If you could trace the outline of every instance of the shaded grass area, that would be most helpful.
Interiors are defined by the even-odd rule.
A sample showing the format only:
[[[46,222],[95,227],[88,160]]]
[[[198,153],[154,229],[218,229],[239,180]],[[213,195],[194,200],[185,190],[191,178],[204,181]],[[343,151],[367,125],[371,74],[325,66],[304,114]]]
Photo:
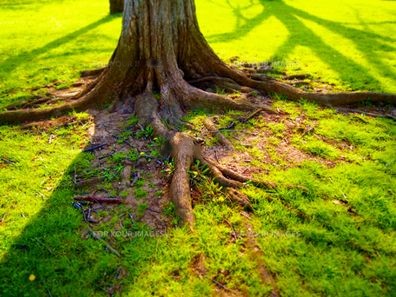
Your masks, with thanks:
[[[269,181],[278,185],[276,189],[267,191],[250,186],[244,190],[253,203],[254,213],[252,222],[259,244],[265,255],[265,261],[275,275],[282,294],[286,296],[323,295],[327,296],[350,295],[362,296],[391,295],[394,289],[395,261],[395,249],[393,243],[395,239],[395,164],[395,126],[391,120],[375,119],[358,115],[341,115],[330,109],[323,109],[308,103],[297,104],[279,100],[273,104],[280,110],[286,112],[288,116],[269,116],[251,120],[246,124],[239,124],[232,131],[223,130],[240,154],[225,157],[219,161],[236,166],[240,171],[251,172],[258,180]],[[219,119],[219,127],[226,127],[240,117],[240,113],[232,113]],[[242,223],[233,227],[241,234],[247,234]],[[218,192],[214,196],[220,204],[228,200]],[[199,114],[191,119],[199,127],[203,117]],[[203,193],[212,193],[207,185]]]
[[[281,294],[285,296],[391,296],[395,289],[395,169],[395,127],[393,121],[356,115],[347,116],[306,103],[297,104],[275,99],[274,106],[289,113],[285,116],[254,119],[225,134],[234,144],[239,153],[230,158],[241,168],[249,169],[256,178],[276,182],[279,188],[269,192],[249,185],[243,190],[253,202],[254,213],[247,220],[245,211],[229,202],[222,188],[206,175],[207,171],[197,163],[191,171],[192,184],[199,195],[194,201],[197,230],[194,235],[178,227],[173,205],[169,204],[163,212],[173,220],[173,226],[163,235],[154,233],[138,220],[129,218],[130,209],[119,207],[100,214],[111,219],[89,229],[80,212],[70,204],[75,193],[72,182],[74,167],[81,167],[90,175],[92,155],[80,152],[88,143],[87,135],[90,119],[86,114],[76,114],[74,124],[35,133],[16,127],[0,126],[0,296],[105,296],[110,294],[126,296],[187,296],[230,295],[267,296],[272,289],[262,281],[247,242],[247,233],[252,231],[264,256],[261,260],[274,275]],[[241,61],[273,60],[276,69],[293,73],[310,73],[341,88],[394,91],[394,3],[390,1],[351,1],[346,2],[266,1],[197,1],[202,28],[210,42],[224,59],[239,55]],[[45,95],[42,85],[51,84],[62,89],[75,81],[80,70],[104,66],[114,48],[119,31],[120,17],[107,17],[107,1],[3,1],[0,7],[1,39],[14,41],[0,43],[1,106],[37,95]],[[117,179],[119,155],[114,155],[114,167],[102,173],[109,179]],[[134,192],[143,202],[137,212],[144,213],[145,189],[139,182]],[[241,114],[228,113],[220,118],[219,126],[224,127]],[[199,127],[203,114],[192,113],[189,120]],[[121,253],[120,258],[110,250],[108,244]],[[207,139],[208,145],[216,145],[216,139]],[[127,158],[136,159],[136,153],[132,150]],[[140,137],[150,136],[149,128]],[[249,232],[246,220],[253,226]]]

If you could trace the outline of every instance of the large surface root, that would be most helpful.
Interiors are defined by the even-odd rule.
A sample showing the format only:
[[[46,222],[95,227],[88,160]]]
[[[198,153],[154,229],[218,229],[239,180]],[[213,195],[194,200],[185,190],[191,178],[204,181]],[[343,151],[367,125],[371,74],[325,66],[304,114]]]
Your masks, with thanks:
[[[273,79],[261,80],[255,80],[248,77],[240,71],[229,68],[227,65],[223,64],[218,67],[217,73],[221,76],[231,79],[237,84],[255,89],[266,94],[276,94],[284,96],[289,100],[297,101],[302,99],[326,106],[337,106],[354,104],[366,101],[376,102],[374,103],[382,102],[395,105],[396,103],[396,94],[391,94],[372,92],[351,92],[329,93],[313,93],[307,92],[285,83]]]
[[[170,185],[169,191],[172,200],[176,207],[176,211],[182,221],[192,229],[194,225],[194,219],[192,207],[191,190],[189,174],[189,170],[192,165],[194,160],[198,160],[209,167],[214,178],[221,185],[228,188],[238,188],[242,187],[244,182],[248,181],[249,179],[219,165],[202,155],[201,143],[185,133],[174,131],[168,128],[164,124],[164,119],[159,116],[160,108],[158,101],[151,92],[150,90],[146,90],[142,95],[137,96],[135,104],[135,111],[142,125],[151,125],[156,135],[163,137],[169,142],[171,149],[171,153],[175,164],[173,176]],[[251,205],[246,197],[230,190],[229,195],[230,199],[246,208],[251,209]]]
[[[12,110],[8,110],[4,112],[0,112],[0,124],[14,124],[44,120],[62,115],[72,111],[83,111],[92,106],[98,106],[108,101],[114,100],[117,95],[109,85],[105,77],[101,75],[98,79],[84,88],[78,95],[68,99],[67,101],[55,107],[41,108],[29,108]]]

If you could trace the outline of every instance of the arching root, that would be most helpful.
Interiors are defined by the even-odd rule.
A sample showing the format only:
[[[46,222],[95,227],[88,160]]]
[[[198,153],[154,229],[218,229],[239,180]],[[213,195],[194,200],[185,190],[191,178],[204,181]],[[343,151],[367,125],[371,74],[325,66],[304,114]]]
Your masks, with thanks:
[[[31,122],[49,119],[50,118],[60,116],[72,111],[82,111],[92,106],[99,106],[106,102],[110,102],[119,96],[110,85],[109,81],[106,78],[106,69],[104,69],[96,80],[88,85],[78,94],[70,98],[64,103],[58,106],[47,108],[30,108],[11,110],[7,110],[3,112],[0,112],[0,124],[17,124],[27,122]],[[51,101],[54,103],[58,101],[55,97],[48,100],[43,99],[43,103]]]
[[[227,149],[232,150],[233,148],[233,146],[231,142],[222,134],[219,131],[211,120],[207,118],[207,119],[204,120],[204,125],[208,130],[210,134],[218,139],[219,143],[226,147]]]
[[[250,179],[222,166],[203,156],[201,144],[186,133],[174,131],[164,125],[163,119],[159,116],[160,104],[161,100],[156,99],[149,89],[142,94],[136,97],[135,108],[136,113],[142,125],[151,125],[156,135],[164,137],[170,143],[173,159],[175,164],[175,168],[170,185],[170,192],[171,198],[175,205],[177,213],[185,224],[187,224],[192,230],[194,225],[194,219],[192,207],[190,181],[188,172],[194,160],[198,160],[209,168],[211,173],[216,181],[221,185],[229,189],[227,191],[229,199],[247,209],[251,210],[252,207],[247,197],[236,190],[244,185],[245,182],[251,181]],[[237,107],[244,110],[246,109],[251,110],[254,106],[242,104],[238,104]],[[226,99],[228,104],[235,106],[232,100]],[[191,96],[196,96],[195,92],[190,92]],[[199,104],[199,100],[195,100],[195,104]],[[213,123],[208,125],[213,129]],[[205,98],[202,100],[209,100],[212,98]],[[185,100],[192,100],[188,98]]]
[[[219,66],[218,72],[219,76],[225,77],[232,80],[236,83],[262,92],[266,94],[277,94],[285,96],[288,100],[297,101],[304,99],[305,100],[326,106],[338,106],[354,104],[368,100],[372,102],[382,102],[396,105],[396,94],[388,94],[373,92],[351,92],[329,93],[314,93],[306,92],[290,85],[273,79],[259,80],[255,80],[248,77],[239,71],[230,68],[223,63],[223,64]]]

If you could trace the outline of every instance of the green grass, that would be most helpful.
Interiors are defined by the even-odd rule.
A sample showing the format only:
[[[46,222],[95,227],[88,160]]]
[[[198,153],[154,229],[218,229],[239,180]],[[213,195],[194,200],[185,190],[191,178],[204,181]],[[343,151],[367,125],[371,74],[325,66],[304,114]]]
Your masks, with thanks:
[[[178,221],[173,204],[166,205],[164,211],[175,226],[162,235],[150,233],[150,228],[129,217],[129,210],[123,207],[99,213],[107,222],[93,227],[100,240],[88,228],[79,210],[72,207],[72,198],[76,193],[72,185],[73,171],[77,170],[87,176],[97,176],[91,167],[92,155],[80,151],[88,144],[87,133],[90,121],[86,114],[78,114],[72,125],[44,131],[28,131],[19,127],[1,126],[0,134],[0,296],[106,296],[112,293],[122,296],[208,296],[219,293],[215,281],[223,284],[229,289],[248,296],[267,296],[270,288],[261,281],[257,268],[257,262],[246,247],[246,219],[239,208],[229,201],[219,185],[205,175],[207,170],[197,163],[191,170],[192,181],[201,193],[202,201],[195,204],[196,230],[194,234],[176,226]],[[256,168],[255,178],[277,182],[277,190],[267,191],[250,186],[244,189],[255,209],[250,221],[267,268],[273,273],[282,296],[391,296],[395,292],[396,164],[396,127],[391,120],[355,115],[346,116],[305,102],[296,103],[275,99],[274,106],[290,114],[277,120],[260,117],[236,126],[236,131],[225,133],[239,151],[252,157],[251,163],[237,158],[238,165]],[[241,61],[274,61],[278,69],[293,73],[308,73],[341,89],[395,91],[395,42],[394,22],[395,4],[391,1],[259,1],[199,1],[197,6],[203,32],[217,52],[226,60],[238,54]],[[105,65],[114,47],[120,30],[120,16],[107,17],[107,1],[54,1],[2,0],[0,9],[0,67],[0,106],[45,93],[44,84],[67,86],[77,79],[79,71]],[[141,199],[138,214],[145,212],[146,180],[139,179],[136,188]],[[132,150],[128,153],[116,154],[110,161],[117,165],[125,159],[137,160],[140,152]],[[229,113],[219,118],[219,125],[224,126],[239,117],[240,113]],[[203,112],[196,112],[187,118],[200,130]],[[205,259],[205,273],[199,274],[193,268],[198,257]],[[156,157],[161,140],[154,139],[150,154]],[[106,173],[111,181],[119,178],[116,166]],[[153,132],[148,127],[137,136],[150,139]],[[111,252],[106,243],[118,251],[121,257]],[[136,118],[131,118],[126,125],[136,125]],[[130,135],[120,133],[120,141]],[[283,151],[285,138],[289,150]],[[209,138],[207,144],[217,143]]]
[[[51,85],[59,88],[67,86],[76,81],[79,76],[79,72],[85,69],[90,69],[102,67],[106,64],[116,43],[120,29],[121,16],[108,16],[107,11],[107,1],[14,1],[2,0],[0,11],[1,41],[10,40],[10,42],[2,42],[0,46],[0,95],[1,107],[16,101],[30,98],[34,95],[40,96],[45,95],[46,89],[40,89],[44,86]]]

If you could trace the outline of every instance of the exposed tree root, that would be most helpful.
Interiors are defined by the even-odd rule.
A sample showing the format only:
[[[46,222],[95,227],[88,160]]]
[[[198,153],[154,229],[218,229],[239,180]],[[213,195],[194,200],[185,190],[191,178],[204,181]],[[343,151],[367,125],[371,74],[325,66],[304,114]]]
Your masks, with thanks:
[[[205,81],[210,81],[222,85],[227,85],[234,90],[241,90],[242,85],[268,94],[277,94],[285,96],[290,100],[299,100],[303,99],[323,105],[328,106],[337,106],[353,104],[368,100],[375,102],[383,102],[392,104],[396,104],[396,95],[370,92],[334,93],[308,93],[292,86],[278,81],[272,80],[260,81],[254,80],[237,71],[227,68],[221,71],[228,75],[228,78],[213,76],[194,80],[190,83],[197,83]],[[34,109],[29,108],[14,110],[16,106],[11,106],[11,110],[0,112],[0,123],[9,123],[9,124],[41,120],[61,115],[74,110],[83,110],[94,104],[102,103],[109,100],[104,95],[110,96],[108,88],[108,83],[105,79],[89,86],[80,94],[78,99],[72,100],[54,108]],[[201,90],[184,83],[187,87],[185,89],[189,94],[184,101],[185,106],[191,108],[206,108],[214,110],[225,110],[229,109],[244,110],[256,110],[258,107],[246,101],[236,101],[223,96]],[[24,104],[28,107],[47,102],[54,99],[43,98],[32,102],[32,105]],[[263,105],[259,107],[270,114],[276,112],[268,106]],[[100,69],[93,73],[104,73],[106,69]],[[118,97],[118,94],[109,97]],[[170,89],[169,85],[166,89]]]
[[[252,212],[253,208],[247,196],[245,195],[233,188],[228,188],[227,191],[228,196],[231,201],[236,203],[245,209]]]
[[[92,196],[78,196],[73,199],[77,201],[82,201],[98,203],[117,204],[122,204],[123,202],[123,200],[119,198],[107,198]]]
[[[271,297],[276,297],[281,296],[276,282],[276,278],[274,274],[268,269],[264,261],[265,257],[264,252],[260,248],[255,236],[253,233],[253,227],[246,218],[244,221],[245,227],[247,230],[246,242],[246,246],[250,252],[250,258],[256,262],[257,267],[260,277],[265,284],[271,286],[272,290],[270,294]]]
[[[290,100],[296,101],[304,99],[324,106],[337,106],[354,104],[368,100],[372,102],[383,102],[391,104],[396,104],[396,94],[387,94],[372,92],[351,92],[329,93],[309,93],[285,83],[279,81],[273,80],[260,81],[254,80],[237,71],[229,69],[229,68],[225,66],[222,74],[232,79],[237,83],[263,92],[267,94],[278,94],[284,96]]]
[[[192,229],[194,224],[194,218],[192,210],[190,182],[188,172],[195,158],[196,159],[207,165],[210,169],[215,179],[223,186],[233,188],[239,188],[243,186],[243,182],[247,181],[247,178],[240,176],[233,172],[215,164],[214,162],[203,157],[201,150],[201,144],[190,136],[184,133],[171,130],[165,126],[158,112],[159,106],[158,101],[150,91],[146,90],[143,94],[137,97],[135,105],[136,114],[140,120],[142,125],[150,124],[153,128],[156,135],[161,136],[168,140],[171,146],[173,159],[175,163],[175,168],[170,186],[170,192],[171,198],[176,207],[177,213],[183,221]],[[235,192],[231,192],[230,197],[239,204],[251,209],[251,206],[247,199],[239,197]],[[251,105],[237,105],[238,108],[246,109],[251,109]]]
[[[97,76],[101,74],[105,71],[106,67],[102,68],[90,70],[87,70],[83,71],[80,73],[80,77],[86,77]]]
[[[214,124],[211,120],[207,118],[207,119],[204,120],[204,124],[205,126],[208,130],[211,135],[217,137],[220,144],[221,144],[230,150],[233,149],[233,146],[229,140],[221,134]]]
[[[37,107],[42,104],[48,103],[50,101],[55,100],[50,97],[46,97],[42,98],[34,99],[30,100],[15,104],[12,104],[6,107],[7,110],[14,110],[32,108]]]
[[[394,115],[387,113],[370,112],[359,109],[353,108],[340,107],[336,109],[338,110],[337,111],[344,113],[354,113],[361,114],[373,117],[380,117],[396,120],[396,118]]]
[[[110,102],[119,97],[113,89],[109,87],[111,82],[104,78],[104,73],[98,77],[98,79],[84,88],[79,94],[70,98],[64,103],[58,106],[47,108],[31,108],[12,110],[8,110],[4,112],[0,112],[0,124],[15,124],[45,120],[53,117],[57,117],[72,111],[82,111],[92,106],[99,106],[106,102]],[[59,99],[55,98],[51,100],[53,103]]]

